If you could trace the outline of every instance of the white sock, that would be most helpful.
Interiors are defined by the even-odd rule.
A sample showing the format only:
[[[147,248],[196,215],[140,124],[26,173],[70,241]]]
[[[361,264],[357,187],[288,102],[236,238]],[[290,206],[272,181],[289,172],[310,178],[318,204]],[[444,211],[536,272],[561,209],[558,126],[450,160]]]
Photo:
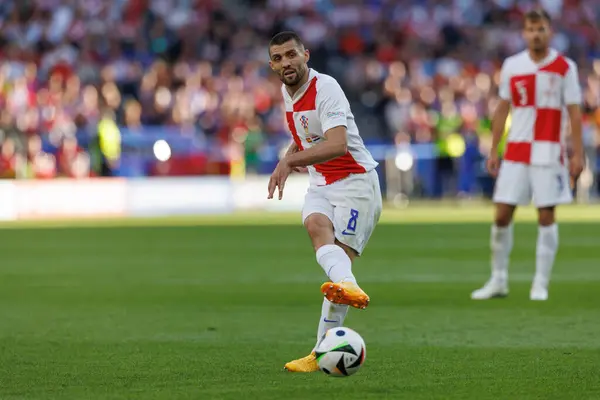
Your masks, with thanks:
[[[511,253],[513,245],[513,225],[511,224],[506,227],[500,227],[493,225],[491,229],[491,239],[490,244],[492,255],[492,279],[497,279],[501,282],[506,283],[508,279],[508,270],[510,253]]]
[[[558,227],[556,223],[549,226],[539,226],[536,251],[536,272],[534,280],[534,284],[540,285],[543,287],[547,287],[549,282],[554,262],[558,247],[559,240]]]
[[[330,329],[337,327],[343,326],[344,321],[348,311],[348,305],[343,305],[332,303],[324,298],[323,300],[321,316],[318,327],[317,338],[317,345],[325,333],[325,332]]]
[[[356,283],[356,280],[352,272],[352,263],[350,259],[343,249],[336,245],[324,245],[317,250],[316,255],[317,262],[318,262],[332,282],[349,281]]]

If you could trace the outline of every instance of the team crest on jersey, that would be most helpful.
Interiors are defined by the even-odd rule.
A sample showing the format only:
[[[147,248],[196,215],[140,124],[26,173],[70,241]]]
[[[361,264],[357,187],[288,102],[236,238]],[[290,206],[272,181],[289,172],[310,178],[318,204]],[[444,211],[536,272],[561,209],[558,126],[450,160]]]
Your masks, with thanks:
[[[558,81],[557,77],[553,74],[549,76],[547,89],[544,92],[545,95],[549,97],[554,95],[557,94],[557,89],[558,89],[557,85]]]
[[[312,134],[309,133],[309,129],[308,118],[303,115],[300,117],[300,121],[306,135],[306,140],[308,143],[312,143],[316,142],[321,139],[318,135]]]
[[[308,119],[305,115],[301,116],[300,121],[303,127],[306,134],[308,134],[309,133],[308,128],[309,127],[308,123]]]

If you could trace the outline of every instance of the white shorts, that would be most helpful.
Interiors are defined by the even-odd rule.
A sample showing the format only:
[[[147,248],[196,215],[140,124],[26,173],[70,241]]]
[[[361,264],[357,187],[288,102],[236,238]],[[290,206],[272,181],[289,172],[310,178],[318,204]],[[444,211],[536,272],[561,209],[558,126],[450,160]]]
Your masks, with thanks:
[[[529,205],[532,201],[537,208],[550,207],[562,204],[571,203],[573,199],[571,190],[569,172],[565,166],[539,166],[503,161],[496,181],[493,202],[514,205]]]
[[[321,213],[328,217],[332,222],[336,239],[354,250],[360,255],[363,251],[380,217],[382,209],[382,199],[378,175],[374,169],[367,173],[361,174],[353,174],[346,178],[326,186],[313,186],[309,187],[302,212],[302,219],[303,223],[310,214]]]

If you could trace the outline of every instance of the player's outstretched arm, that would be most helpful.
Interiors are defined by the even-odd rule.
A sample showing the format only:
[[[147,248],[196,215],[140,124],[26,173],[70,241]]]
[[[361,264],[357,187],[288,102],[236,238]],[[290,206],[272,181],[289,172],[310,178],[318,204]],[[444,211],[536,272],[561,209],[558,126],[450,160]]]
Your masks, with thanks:
[[[282,160],[288,164],[290,168],[301,167],[305,167],[310,165],[319,164],[336,158],[345,155],[347,151],[347,134],[345,126],[338,126],[328,130],[324,135],[326,139],[312,147],[296,153],[287,156]]]
[[[499,168],[498,147],[503,135],[507,118],[510,110],[510,100],[500,99],[492,118],[492,146],[491,148],[487,167],[491,175],[496,176],[498,172]]]

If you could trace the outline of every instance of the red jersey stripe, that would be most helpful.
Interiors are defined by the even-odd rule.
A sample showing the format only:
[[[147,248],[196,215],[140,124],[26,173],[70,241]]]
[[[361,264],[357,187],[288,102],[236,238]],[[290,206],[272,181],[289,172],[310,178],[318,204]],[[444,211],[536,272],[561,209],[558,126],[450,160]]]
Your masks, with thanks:
[[[294,103],[293,107],[293,111],[296,112],[309,111],[316,110],[316,102],[317,90],[316,85],[317,81],[317,77],[314,77],[310,82],[308,87],[302,96]]]
[[[292,135],[293,139],[297,146],[299,150],[303,150],[302,142],[301,141],[296,128],[294,120],[294,113],[292,112],[286,112],[286,118],[288,126],[289,129]]]
[[[558,56],[553,62],[542,68],[539,70],[541,71],[559,74],[560,76],[565,76],[569,68],[569,64],[563,56]]]
[[[328,185],[336,181],[343,179],[352,174],[366,173],[365,169],[362,165],[358,164],[350,152],[349,151],[344,155],[321,164],[317,164],[314,166],[317,172],[321,173],[325,177],[326,185]]]

